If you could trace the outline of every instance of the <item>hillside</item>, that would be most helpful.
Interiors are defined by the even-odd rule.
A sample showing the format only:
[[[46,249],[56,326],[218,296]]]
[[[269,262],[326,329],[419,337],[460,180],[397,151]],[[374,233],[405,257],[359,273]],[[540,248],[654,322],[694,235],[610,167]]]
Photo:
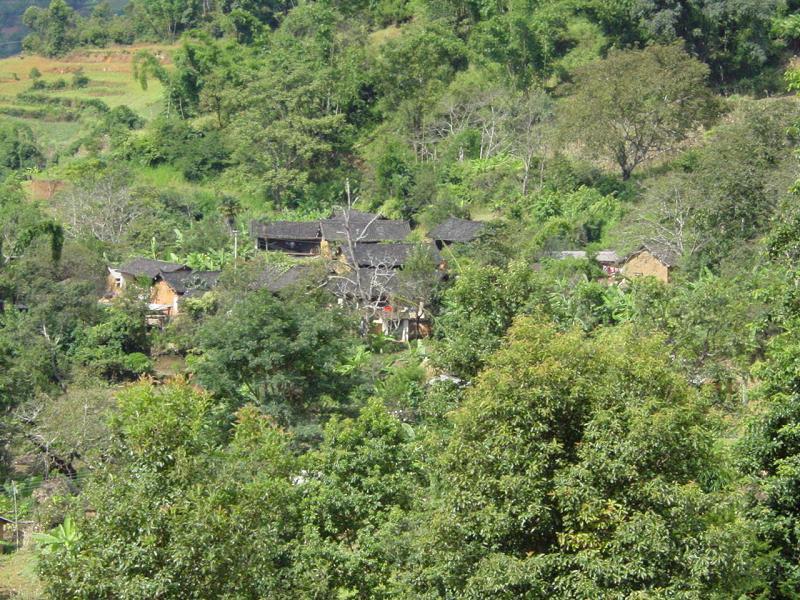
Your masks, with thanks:
[[[800,595],[800,2],[548,0],[534,2],[451,0],[313,1],[131,0],[120,15],[99,4],[86,13],[55,0],[30,12],[26,53],[0,59],[0,576],[0,598],[221,598],[417,600],[653,598],[785,600]]]
[[[0,5],[0,54],[0,58],[14,55],[20,52],[22,48],[22,40],[29,32],[28,28],[23,24],[22,17],[26,9],[32,6],[45,7],[49,4],[49,0],[4,0]],[[68,4],[80,14],[88,15],[94,7],[101,3],[101,0],[68,0]],[[112,11],[121,11],[128,0],[113,0],[108,3]]]
[[[13,56],[0,60],[0,113],[5,119],[30,126],[49,158],[53,158],[79,139],[99,116],[98,111],[84,110],[86,101],[100,101],[107,109],[125,105],[148,119],[158,114],[162,100],[161,84],[155,82],[144,91],[132,75],[132,58],[137,51],[144,50],[163,56],[165,64],[169,63],[170,46],[138,45],[76,51],[62,58],[48,58],[32,55]],[[37,79],[48,87],[40,90],[32,89],[33,81],[30,74],[35,69],[42,75]],[[74,74],[82,72],[88,79],[84,87],[76,88],[73,83]],[[56,89],[63,81],[63,89]]]

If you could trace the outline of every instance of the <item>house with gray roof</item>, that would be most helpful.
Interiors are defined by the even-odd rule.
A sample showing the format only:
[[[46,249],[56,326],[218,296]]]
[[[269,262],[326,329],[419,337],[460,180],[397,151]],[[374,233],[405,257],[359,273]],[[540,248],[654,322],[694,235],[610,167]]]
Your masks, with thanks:
[[[345,209],[339,208],[335,208],[331,213],[327,220],[335,220],[348,221],[352,223],[359,223],[363,224],[384,218],[379,214],[360,211],[350,208]]]
[[[452,216],[435,227],[429,233],[429,237],[435,242],[437,247],[441,249],[445,246],[454,243],[467,243],[476,239],[484,228],[486,223],[457,218]]]
[[[145,277],[152,279],[162,272],[169,273],[187,270],[189,269],[186,265],[172,262],[143,258],[133,258],[115,269],[124,275],[128,275],[136,278]]]
[[[380,243],[376,244],[370,243],[364,244],[355,244],[352,252],[347,248],[343,248],[343,257],[350,266],[364,268],[380,268],[399,269],[403,268],[415,251],[424,247],[419,244],[411,243]],[[436,268],[441,262],[438,250],[432,244],[430,248],[431,264],[432,269]]]
[[[628,278],[651,276],[665,283],[669,283],[673,270],[678,266],[679,256],[669,248],[652,243],[648,243],[641,246],[625,258],[621,267],[621,274]]]
[[[324,242],[331,243],[338,243],[347,242],[348,238],[353,242],[361,243],[396,242],[405,240],[411,231],[409,222],[404,220],[398,220],[378,219],[366,221],[360,220],[353,220],[347,221],[338,218],[322,220],[320,224],[321,236]]]
[[[320,254],[320,225],[318,221],[277,221],[265,222],[254,220],[250,222],[250,236],[255,242],[256,250],[280,251],[290,255],[299,257],[308,256],[315,256]]]
[[[178,315],[181,311],[181,304],[184,299],[194,297],[201,297],[216,286],[220,275],[220,271],[202,271],[183,270],[170,272],[162,272],[157,275],[151,290],[149,309],[154,313],[158,313],[168,318]]]
[[[281,292],[309,281],[312,274],[312,269],[311,265],[303,264],[298,264],[289,266],[272,264],[266,266],[262,272],[258,274],[252,285],[253,289],[265,289],[275,294]]]
[[[188,266],[179,263],[136,257],[116,267],[109,266],[106,290],[106,298],[112,298],[120,294],[129,285],[141,280],[147,280],[151,286],[160,273],[176,273],[190,270]]]
[[[601,267],[603,271],[607,276],[612,277],[616,276],[620,270],[620,258],[616,251],[612,250],[600,250],[595,256],[595,260]]]

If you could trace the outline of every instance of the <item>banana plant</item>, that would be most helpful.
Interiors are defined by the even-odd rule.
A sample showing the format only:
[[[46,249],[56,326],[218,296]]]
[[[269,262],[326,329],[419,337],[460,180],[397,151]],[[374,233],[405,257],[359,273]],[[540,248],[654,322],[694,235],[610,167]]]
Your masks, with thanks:
[[[40,546],[43,553],[48,554],[62,548],[69,552],[75,547],[80,538],[80,534],[71,517],[67,516],[62,524],[61,524],[49,533],[35,533],[34,538]]]

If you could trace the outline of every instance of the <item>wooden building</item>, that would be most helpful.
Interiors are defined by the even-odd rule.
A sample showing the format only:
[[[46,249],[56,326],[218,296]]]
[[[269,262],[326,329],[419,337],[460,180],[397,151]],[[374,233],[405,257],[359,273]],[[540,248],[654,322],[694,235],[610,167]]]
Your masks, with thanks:
[[[668,250],[654,246],[646,246],[641,247],[625,259],[621,267],[621,271],[622,275],[628,278],[651,276],[665,283],[670,281],[671,274],[677,264],[677,256]]]
[[[423,245],[412,243],[360,243],[354,245],[352,253],[348,247],[343,249],[342,256],[347,264],[352,267],[367,268],[377,268],[402,269],[418,250],[427,249],[431,259],[431,269],[439,268],[442,263],[438,250],[432,245],[426,249]]]
[[[320,227],[322,240],[329,243],[340,244],[348,241],[348,236],[351,242],[364,243],[397,242],[405,240],[411,231],[409,222],[404,220],[374,219],[370,220],[360,219],[351,219],[347,221],[340,218],[321,220]]]
[[[455,243],[467,243],[476,239],[484,229],[485,223],[457,218],[451,216],[429,232],[429,238],[432,239],[440,250],[445,246]]]
[[[250,234],[255,243],[257,250],[279,251],[297,257],[308,257],[320,255],[320,224],[316,221],[282,221],[264,222],[253,220],[250,224]]]

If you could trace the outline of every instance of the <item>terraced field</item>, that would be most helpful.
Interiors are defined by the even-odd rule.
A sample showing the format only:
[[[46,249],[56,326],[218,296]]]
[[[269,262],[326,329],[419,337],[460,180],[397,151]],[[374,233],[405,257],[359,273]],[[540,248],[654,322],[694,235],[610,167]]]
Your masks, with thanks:
[[[138,50],[145,49],[156,53],[165,64],[169,64],[171,47],[166,46],[141,45],[98,49],[83,49],[63,58],[51,59],[29,55],[17,55],[0,60],[0,119],[21,120],[31,127],[46,154],[52,156],[67,147],[86,131],[87,120],[95,118],[104,105],[110,108],[125,104],[146,118],[151,118],[159,112],[161,100],[161,85],[156,81],[151,82],[146,91],[132,77],[132,58]],[[73,74],[81,69],[90,81],[82,88],[71,87]],[[38,70],[47,89],[33,90],[30,74],[33,68]],[[64,88],[52,89],[59,80],[63,80]]]

